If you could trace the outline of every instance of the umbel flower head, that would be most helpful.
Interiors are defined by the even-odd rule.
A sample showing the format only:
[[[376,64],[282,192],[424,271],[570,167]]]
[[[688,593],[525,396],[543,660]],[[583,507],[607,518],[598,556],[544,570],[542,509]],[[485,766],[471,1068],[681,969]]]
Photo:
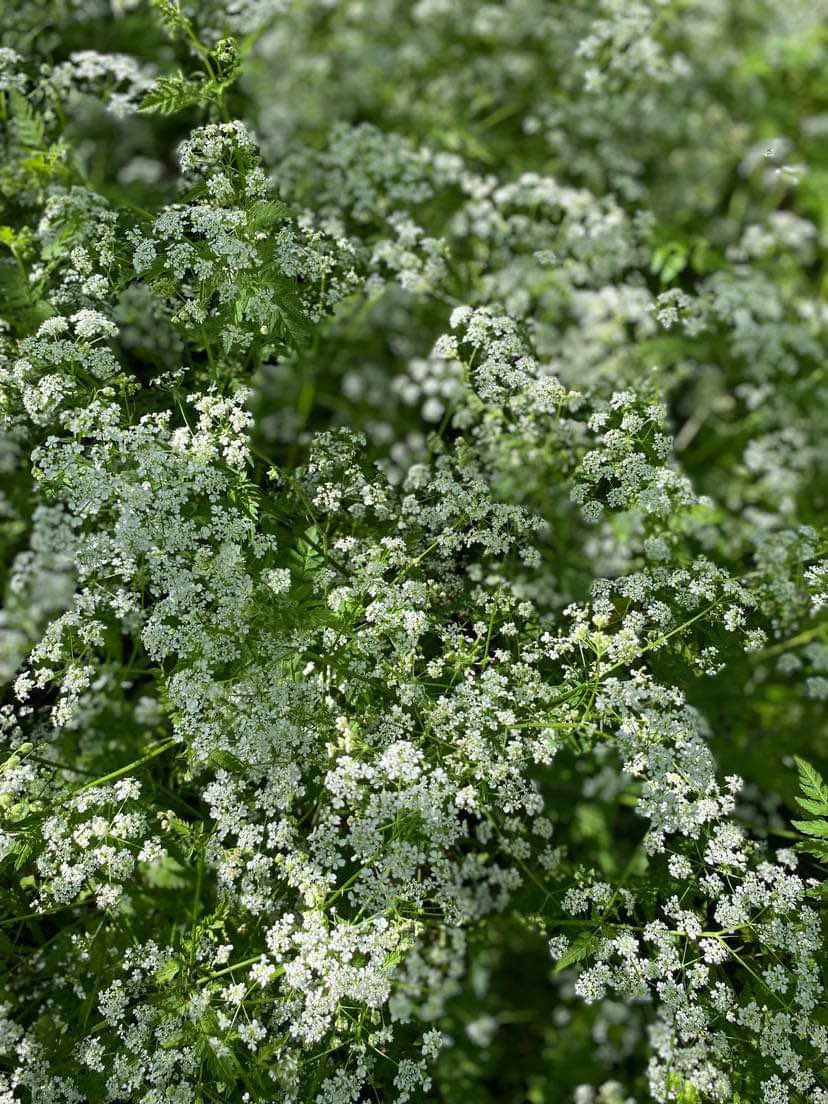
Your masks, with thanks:
[[[467,1101],[471,1104],[828,1104],[828,1007],[825,994],[826,730],[828,667],[824,308],[825,44],[819,3],[687,0],[282,2],[45,0],[10,12],[0,48],[0,532],[3,594],[0,618],[0,1101],[8,1104],[344,1104]]]

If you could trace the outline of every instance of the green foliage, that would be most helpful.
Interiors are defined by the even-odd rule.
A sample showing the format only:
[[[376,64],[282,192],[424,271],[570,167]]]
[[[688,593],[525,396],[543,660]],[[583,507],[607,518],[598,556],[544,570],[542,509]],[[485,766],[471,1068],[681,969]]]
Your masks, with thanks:
[[[793,820],[791,825],[809,839],[798,844],[799,849],[813,855],[823,862],[828,862],[828,789],[821,775],[805,760],[797,758],[801,796],[797,797],[797,803],[815,818],[805,821]]]
[[[579,935],[555,963],[554,971],[557,973],[580,962],[592,954],[597,948],[597,938],[594,933],[586,932]]]
[[[197,52],[203,56],[206,72],[187,77],[180,71],[174,75],[157,77],[152,87],[140,101],[139,110],[167,115],[195,105],[220,104],[225,93],[241,73],[241,63],[235,39],[221,40],[215,50],[206,50],[197,46]],[[189,28],[186,22],[182,25]]]
[[[27,149],[38,150],[42,148],[45,136],[45,125],[42,118],[28,101],[25,96],[16,90],[12,90],[9,97],[11,123],[14,134],[21,145]]]
[[[3,1104],[526,1104],[826,1104],[828,1089],[825,923],[828,814],[824,734],[828,684],[828,474],[825,449],[828,36],[814,0],[567,2],[183,0],[37,0],[5,11],[0,54],[0,1093]]]
[[[181,72],[172,76],[158,78],[151,89],[145,94],[140,104],[140,111],[155,112],[162,114],[170,114],[195,104],[206,103],[210,97],[211,90],[208,83],[203,79],[185,78]]]

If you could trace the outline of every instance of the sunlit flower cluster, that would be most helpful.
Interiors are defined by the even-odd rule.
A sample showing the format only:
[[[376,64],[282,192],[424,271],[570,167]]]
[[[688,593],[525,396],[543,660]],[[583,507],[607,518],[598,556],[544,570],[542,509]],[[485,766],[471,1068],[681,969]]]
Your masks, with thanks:
[[[824,921],[828,789],[822,781],[828,689],[828,566],[825,344],[825,3],[697,0],[471,1],[43,0],[13,7],[0,49],[0,537],[2,544],[0,759],[0,1100],[5,1104],[404,1104],[411,1100],[596,1104],[828,1104]]]

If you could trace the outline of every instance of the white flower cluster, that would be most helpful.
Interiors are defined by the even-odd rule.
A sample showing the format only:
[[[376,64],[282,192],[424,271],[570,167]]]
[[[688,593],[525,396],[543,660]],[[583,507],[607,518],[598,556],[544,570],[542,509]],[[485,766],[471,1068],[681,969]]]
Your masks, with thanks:
[[[828,792],[815,771],[800,804],[816,820],[790,823],[792,755],[820,759],[828,685],[823,349],[828,321],[818,275],[825,237],[810,162],[825,176],[820,115],[766,152],[770,124],[790,117],[787,66],[817,104],[823,47],[805,0],[782,12],[752,1],[418,2],[42,2],[13,13],[0,55],[0,350],[2,610],[0,614],[0,838],[1,952],[0,1099],[5,1104],[338,1104],[425,1099],[572,1100],[579,1104],[827,1104],[822,871]],[[87,26],[101,30],[101,52],[75,49]]]

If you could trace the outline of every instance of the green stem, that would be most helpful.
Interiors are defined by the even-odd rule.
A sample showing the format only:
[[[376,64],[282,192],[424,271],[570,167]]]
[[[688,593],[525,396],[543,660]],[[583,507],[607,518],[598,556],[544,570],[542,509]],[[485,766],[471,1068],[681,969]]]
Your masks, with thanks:
[[[128,774],[155,758],[161,755],[180,742],[176,737],[169,740],[152,751],[147,753],[138,759],[104,776],[98,778],[80,787],[78,793],[106,784]]]

